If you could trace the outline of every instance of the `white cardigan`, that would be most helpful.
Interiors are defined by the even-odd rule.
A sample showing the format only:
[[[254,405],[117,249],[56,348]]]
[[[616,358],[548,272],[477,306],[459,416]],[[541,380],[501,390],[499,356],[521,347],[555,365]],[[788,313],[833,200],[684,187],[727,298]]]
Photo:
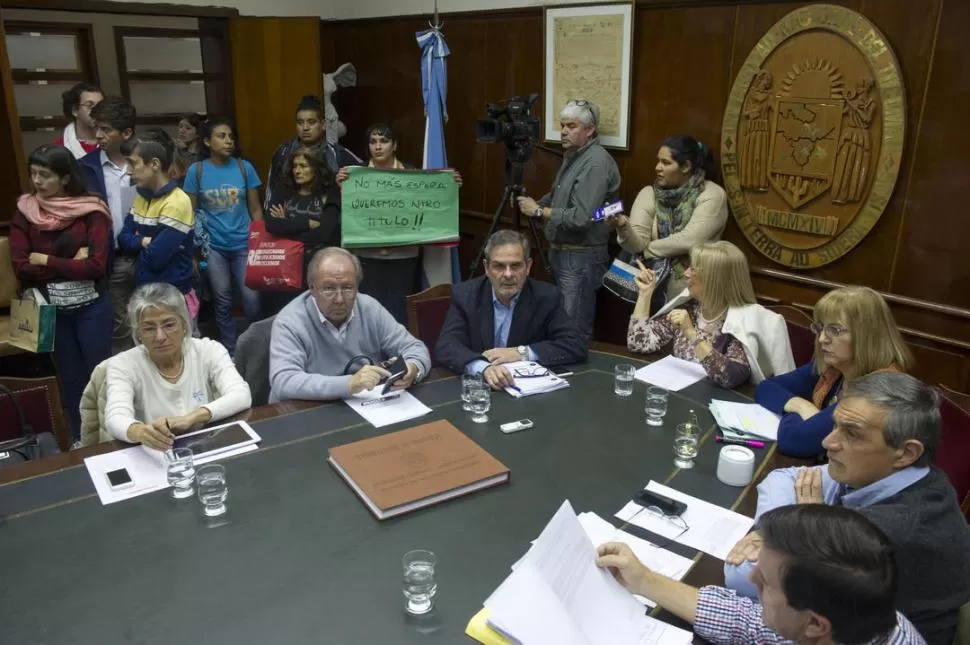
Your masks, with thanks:
[[[167,416],[181,416],[203,406],[210,411],[213,421],[225,418],[251,407],[251,394],[249,386],[240,376],[226,350],[219,342],[206,338],[187,338],[183,344],[184,372],[176,383],[167,382],[159,373],[143,344],[109,358],[106,379],[105,429],[110,436],[121,441],[130,442],[126,432],[132,424],[138,422],[150,424],[156,419]]]
[[[734,337],[743,345],[751,373],[751,381],[756,384],[769,377],[793,371],[796,367],[792,351],[786,323],[784,317],[757,304],[753,304],[740,307],[729,307],[721,331]],[[692,298],[686,288],[651,318],[659,317],[682,305]]]

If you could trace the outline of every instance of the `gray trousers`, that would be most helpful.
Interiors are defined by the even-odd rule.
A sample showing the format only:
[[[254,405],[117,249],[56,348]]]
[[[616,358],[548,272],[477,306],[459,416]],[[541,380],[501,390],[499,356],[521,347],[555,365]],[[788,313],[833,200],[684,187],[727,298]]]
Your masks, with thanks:
[[[111,295],[113,323],[112,340],[112,354],[116,354],[131,348],[135,345],[129,323],[127,309],[134,287],[135,258],[124,256],[119,256],[114,259],[108,287]]]
[[[563,294],[566,312],[575,323],[578,330],[588,339],[592,338],[596,306],[596,290],[601,286],[603,277],[609,266],[609,258],[606,246],[579,249],[549,249],[549,259],[555,274],[555,280]]]

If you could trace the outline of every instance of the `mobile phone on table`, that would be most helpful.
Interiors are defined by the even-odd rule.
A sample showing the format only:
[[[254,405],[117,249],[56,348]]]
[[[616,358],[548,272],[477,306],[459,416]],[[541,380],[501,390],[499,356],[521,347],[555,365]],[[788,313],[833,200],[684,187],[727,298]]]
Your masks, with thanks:
[[[634,501],[641,506],[646,507],[653,507],[658,508],[665,516],[681,516],[687,509],[686,503],[671,498],[648,490],[640,490],[634,496]]]
[[[126,468],[122,468],[110,471],[105,474],[109,484],[110,489],[114,491],[122,490],[133,486],[134,482]]]
[[[531,419],[521,419],[516,421],[505,423],[500,425],[500,430],[504,433],[508,434],[532,428],[534,424]]]

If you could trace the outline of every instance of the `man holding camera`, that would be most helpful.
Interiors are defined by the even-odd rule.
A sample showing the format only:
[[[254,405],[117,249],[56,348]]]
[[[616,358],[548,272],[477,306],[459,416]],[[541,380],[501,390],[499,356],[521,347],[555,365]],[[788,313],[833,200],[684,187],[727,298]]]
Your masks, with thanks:
[[[599,109],[593,102],[585,99],[571,99],[560,113],[561,137],[564,159],[551,190],[537,201],[527,196],[518,197],[519,208],[526,216],[540,218],[550,247],[549,256],[555,280],[563,293],[565,309],[583,335],[591,339],[595,314],[595,293],[609,264],[608,250],[609,228],[605,222],[592,220],[594,210],[617,199],[621,178],[615,161],[599,142],[598,133]]]

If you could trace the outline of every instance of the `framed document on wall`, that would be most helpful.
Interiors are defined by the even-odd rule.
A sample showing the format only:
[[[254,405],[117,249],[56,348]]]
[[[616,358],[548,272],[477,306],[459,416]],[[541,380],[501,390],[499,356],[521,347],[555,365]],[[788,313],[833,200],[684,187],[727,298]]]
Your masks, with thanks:
[[[559,113],[568,100],[580,98],[591,100],[600,107],[598,129],[602,146],[627,150],[629,142],[634,4],[630,2],[581,6],[549,7],[544,10],[544,57],[545,91],[544,140],[560,141]]]

